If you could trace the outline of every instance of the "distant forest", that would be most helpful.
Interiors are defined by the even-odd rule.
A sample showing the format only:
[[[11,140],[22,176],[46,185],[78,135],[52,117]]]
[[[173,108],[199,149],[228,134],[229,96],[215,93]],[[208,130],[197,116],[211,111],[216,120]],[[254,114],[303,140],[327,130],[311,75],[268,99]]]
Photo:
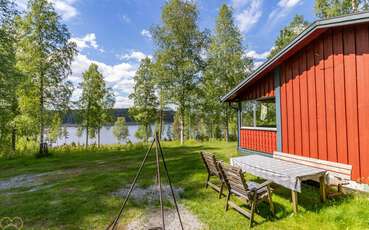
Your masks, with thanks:
[[[129,115],[128,108],[124,108],[122,109],[113,109],[112,114],[113,112],[113,122],[111,123],[114,123],[118,116],[119,117],[125,117],[127,124],[137,124],[131,116]],[[78,124],[77,119],[78,110],[73,110],[69,112],[68,112],[64,118],[63,123],[65,125],[76,125]],[[169,111],[164,111],[164,123],[173,123],[175,111],[171,110],[167,110]]]

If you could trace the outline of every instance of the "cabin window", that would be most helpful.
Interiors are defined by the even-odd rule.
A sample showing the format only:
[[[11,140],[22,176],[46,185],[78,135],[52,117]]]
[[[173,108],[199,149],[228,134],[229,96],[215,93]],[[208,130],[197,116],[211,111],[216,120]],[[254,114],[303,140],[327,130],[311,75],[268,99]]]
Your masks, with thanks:
[[[267,98],[269,99],[250,100],[242,102],[241,125],[246,128],[276,128],[276,115],[275,98]]]

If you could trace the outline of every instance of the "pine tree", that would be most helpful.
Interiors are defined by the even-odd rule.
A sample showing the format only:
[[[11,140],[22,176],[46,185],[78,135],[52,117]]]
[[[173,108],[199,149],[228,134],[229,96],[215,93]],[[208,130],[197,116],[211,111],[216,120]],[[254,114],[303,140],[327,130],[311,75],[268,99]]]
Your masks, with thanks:
[[[116,138],[118,140],[118,144],[119,143],[126,141],[129,135],[129,132],[128,127],[126,123],[126,121],[124,117],[118,117],[114,125],[113,129],[113,133]]]
[[[221,6],[216,22],[215,34],[212,37],[210,46],[208,52],[208,64],[205,71],[205,76],[203,86],[204,97],[203,106],[204,104],[203,110],[205,111],[208,121],[213,122],[210,124],[211,134],[213,138],[214,125],[220,121],[224,128],[225,140],[228,141],[229,137],[229,123],[232,116],[234,116],[234,111],[226,104],[220,103],[219,98],[224,95],[241,81],[252,68],[252,60],[244,56],[244,48],[242,44],[242,37],[238,29],[234,23],[231,9],[225,4]]]
[[[111,120],[111,109],[113,108],[115,100],[110,88],[107,88],[102,74],[99,71],[97,65],[93,63],[89,67],[83,74],[83,82],[79,85],[82,90],[82,94],[78,102],[79,107],[80,111],[79,118],[79,122],[85,130],[86,136],[85,145],[87,148],[89,141],[89,136],[94,138],[97,132],[98,141],[98,145],[100,145],[100,130],[103,125]]]
[[[189,106],[190,95],[195,91],[200,78],[199,71],[203,68],[204,64],[201,57],[202,52],[207,42],[207,38],[206,33],[199,30],[197,23],[198,17],[198,13],[196,5],[193,1],[171,0],[164,5],[161,16],[162,20],[162,25],[154,28],[152,33],[157,46],[156,55],[157,64],[161,70],[160,80],[164,84],[169,103],[175,104],[180,115],[181,125],[181,136],[180,134],[181,145],[184,141],[185,123],[185,116]]]
[[[59,110],[68,104],[72,91],[71,84],[66,82],[66,78],[71,72],[70,66],[76,51],[75,43],[69,43],[70,35],[66,26],[60,22],[61,20],[60,16],[56,13],[52,3],[47,0],[29,0],[29,8],[25,15],[19,22],[20,40],[18,44],[17,59],[17,66],[27,78],[19,95],[24,102],[33,102],[20,104],[21,110],[28,112],[21,115],[27,117],[23,119],[35,120],[38,125],[38,130],[40,146],[40,155],[44,153],[43,145],[44,141],[44,130],[48,123],[47,110]]]
[[[268,58],[271,58],[281,50],[287,45],[298,35],[309,26],[309,22],[306,21],[302,15],[295,15],[293,19],[288,26],[287,26],[281,30],[279,35],[276,40],[274,46],[269,55]]]
[[[154,121],[156,116],[158,103],[157,98],[155,94],[155,84],[152,67],[151,61],[149,58],[141,59],[141,63],[135,76],[134,77],[135,86],[134,87],[134,92],[128,97],[133,100],[133,106],[129,110],[130,115],[141,125],[145,127],[146,133],[146,141],[148,140],[149,134],[149,129],[150,123]]]

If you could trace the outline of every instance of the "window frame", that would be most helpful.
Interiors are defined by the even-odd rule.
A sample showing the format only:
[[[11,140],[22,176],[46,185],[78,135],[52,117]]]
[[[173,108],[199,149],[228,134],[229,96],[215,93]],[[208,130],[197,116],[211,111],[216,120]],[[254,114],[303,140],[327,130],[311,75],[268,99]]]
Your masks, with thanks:
[[[259,127],[257,126],[256,115],[256,104],[255,102],[261,101],[265,101],[273,99],[276,104],[276,99],[273,95],[272,97],[265,97],[254,99],[242,101],[241,103],[248,102],[253,102],[253,126],[243,126],[242,121],[243,114],[242,103],[241,105],[240,116],[241,122],[240,120],[241,127],[239,128],[244,129],[252,130],[271,131],[277,131],[277,115],[276,118],[276,127]]]

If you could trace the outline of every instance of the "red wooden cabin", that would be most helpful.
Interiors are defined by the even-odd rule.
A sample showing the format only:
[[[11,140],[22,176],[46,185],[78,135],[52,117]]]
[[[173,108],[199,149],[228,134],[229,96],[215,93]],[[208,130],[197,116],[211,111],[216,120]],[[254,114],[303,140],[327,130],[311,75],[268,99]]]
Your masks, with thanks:
[[[367,97],[369,93],[369,13],[358,14],[318,21],[314,23],[275,56],[267,61],[226,95],[221,100],[225,102],[238,103],[239,150],[248,153],[271,154],[275,151],[324,160],[352,165],[352,180],[361,183],[369,184],[369,101]]]

